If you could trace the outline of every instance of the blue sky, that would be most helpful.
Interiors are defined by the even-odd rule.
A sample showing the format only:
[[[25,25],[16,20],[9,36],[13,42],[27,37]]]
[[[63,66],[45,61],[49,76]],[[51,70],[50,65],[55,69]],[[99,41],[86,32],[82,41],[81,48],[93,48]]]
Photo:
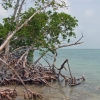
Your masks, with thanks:
[[[84,42],[83,44],[75,46],[70,47],[68,48],[88,49],[100,49],[100,37],[99,35],[100,27],[99,23],[100,25],[100,10],[99,12],[100,6],[100,0],[65,0],[67,4],[68,2],[69,6],[67,11],[67,9],[62,10],[58,9],[61,11],[63,11],[67,13],[71,14],[71,15],[76,17],[77,20],[78,18],[78,26],[75,30],[77,38],[75,39],[74,40],[72,37],[71,42],[74,42],[81,37],[81,33],[83,33],[84,37],[81,41]],[[9,11],[5,11],[0,5],[0,22],[3,20],[1,19],[7,16],[12,12]]]
[[[85,43],[80,45],[76,46],[70,48],[76,48],[91,49],[100,49],[100,10],[99,12],[100,6],[100,0],[69,0],[69,5],[70,5],[69,9],[69,13],[73,16],[74,16],[78,19],[79,23],[78,21],[78,26],[75,31],[77,35],[77,38],[79,38],[81,34],[79,33],[83,33],[84,37],[84,38],[81,40]]]

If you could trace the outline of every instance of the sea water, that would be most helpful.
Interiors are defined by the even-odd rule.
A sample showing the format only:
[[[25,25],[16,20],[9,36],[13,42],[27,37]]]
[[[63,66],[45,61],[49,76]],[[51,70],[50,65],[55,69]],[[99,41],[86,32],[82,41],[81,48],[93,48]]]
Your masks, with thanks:
[[[72,74],[74,77],[79,78],[84,74],[85,76],[86,81],[84,82],[80,85],[74,87],[62,86],[62,88],[65,94],[69,99],[70,100],[100,100],[100,50],[98,49],[61,49],[57,50],[57,52],[58,54],[56,62],[56,66],[59,68],[63,62],[67,59],[68,59]],[[45,59],[48,60],[49,64],[50,63],[54,60],[50,57],[46,57]],[[46,64],[45,60],[41,59],[40,62],[41,63],[45,66],[47,66],[47,62]],[[38,51],[37,51],[34,56],[34,58],[35,56],[34,61],[39,57]],[[68,70],[66,71],[62,71],[63,74],[69,75],[69,71]],[[67,63],[66,65],[65,63],[65,67],[68,69]]]

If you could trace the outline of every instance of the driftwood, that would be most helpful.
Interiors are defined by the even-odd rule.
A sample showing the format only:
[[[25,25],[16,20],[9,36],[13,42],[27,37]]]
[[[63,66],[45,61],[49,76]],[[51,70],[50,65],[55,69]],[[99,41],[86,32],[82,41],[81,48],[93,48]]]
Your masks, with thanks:
[[[0,62],[2,65],[2,61],[5,65],[6,67],[7,68],[2,71],[4,72],[0,72],[1,79],[0,80],[0,85],[16,85],[14,84],[20,85],[24,85],[26,92],[28,96],[29,99],[30,97],[30,93],[31,95],[31,97],[34,98],[42,98],[42,96],[40,94],[33,92],[30,90],[30,91],[26,88],[25,84],[38,84],[45,85],[49,86],[48,82],[52,80],[54,80],[55,82],[56,78],[56,74],[52,71],[51,70],[46,68],[42,66],[40,66],[40,64],[31,65],[31,68],[30,66],[27,62],[26,55],[23,56],[23,55],[18,59],[16,56],[15,58],[11,55],[12,54],[8,55],[6,62],[2,59],[6,58],[4,57],[5,55],[1,53],[0,58]],[[5,94],[4,97],[2,97],[2,91],[1,93],[1,98],[6,98],[7,100],[12,100],[10,96],[9,98],[7,94],[7,97],[5,97]]]
[[[85,81],[84,75],[82,75],[82,78],[77,79],[74,77],[72,75],[70,67],[68,61],[68,59],[66,59],[61,66],[62,67],[57,70],[59,70],[59,74],[66,80],[64,81],[67,81],[69,86],[75,86],[81,84],[81,82],[76,82],[80,80],[82,81]],[[65,65],[64,67],[65,63],[67,63],[68,64],[69,74],[70,72],[70,77],[66,77],[66,76],[61,74],[61,70],[64,68],[66,71]]]
[[[39,99],[43,98],[41,94],[33,92],[32,91],[28,89],[29,97],[29,99],[33,99],[31,100],[35,99],[39,98]],[[26,91],[23,91],[24,93],[24,99],[28,98],[27,97],[26,93],[25,92]]]
[[[9,100],[13,100],[15,97],[16,99],[17,93],[18,92],[14,89],[15,90],[11,89],[4,89],[0,90],[0,100],[6,100],[4,99]]]

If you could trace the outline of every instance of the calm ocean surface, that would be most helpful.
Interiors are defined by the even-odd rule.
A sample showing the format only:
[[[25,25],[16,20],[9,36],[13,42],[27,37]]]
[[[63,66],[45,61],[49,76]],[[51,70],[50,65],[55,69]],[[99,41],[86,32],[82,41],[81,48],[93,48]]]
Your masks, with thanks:
[[[60,67],[62,63],[63,63],[65,59],[68,59],[69,60],[69,64],[72,72],[72,75],[76,77],[76,78],[80,78],[83,73],[85,76],[86,81],[81,84],[81,85],[71,88],[67,86],[68,87],[64,88],[64,91],[66,95],[69,95],[74,98],[69,100],[100,100],[100,50],[98,49],[59,49],[58,51],[58,55],[56,65],[58,67]],[[39,61],[45,66],[47,65],[45,61],[43,60]],[[35,54],[35,58],[34,60],[38,58],[39,56],[37,51]],[[68,70],[67,72],[63,71],[62,73],[66,74],[67,75],[69,74]],[[49,58],[45,58],[50,60],[49,62],[52,60]],[[65,65],[66,67],[67,69],[67,64]]]

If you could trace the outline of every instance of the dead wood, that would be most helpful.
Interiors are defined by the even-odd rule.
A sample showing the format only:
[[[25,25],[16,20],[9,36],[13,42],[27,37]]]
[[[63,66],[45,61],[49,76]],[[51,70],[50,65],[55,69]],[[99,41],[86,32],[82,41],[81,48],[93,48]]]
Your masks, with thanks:
[[[68,80],[73,78],[70,68],[68,61],[68,59],[65,60],[62,64],[60,68],[56,68],[55,65],[57,54],[57,52],[55,52],[54,59],[54,61],[52,65],[54,65],[54,67],[49,64],[49,68],[46,68],[41,64],[39,63],[37,63],[45,54],[37,60],[36,60],[35,64],[29,65],[28,61],[27,60],[27,55],[31,47],[25,51],[20,57],[14,57],[13,53],[8,54],[8,56],[6,62],[3,60],[5,55],[3,54],[5,53],[1,53],[0,56],[0,63],[3,62],[6,66],[7,64],[7,66],[6,70],[3,71],[7,73],[6,74],[4,73],[0,73],[1,78],[0,81],[0,85],[23,85],[26,91],[26,92],[24,91],[24,98],[26,98],[26,94],[27,93],[29,98],[34,98],[34,99],[38,98],[40,99],[43,97],[40,94],[32,92],[32,91],[27,89],[26,86],[26,84],[30,84],[31,86],[31,84],[42,85],[46,85],[52,87],[48,83],[52,81],[50,80],[57,81],[59,77],[58,78],[59,74],[66,82],[68,82],[70,81]],[[66,62],[68,64],[68,68],[70,73],[70,77],[66,76],[61,73],[62,68],[63,69],[67,70],[64,65],[65,65]],[[9,98],[6,100],[12,100],[11,97],[10,98],[7,94],[6,98]],[[52,68],[51,70],[50,68],[51,66]],[[56,69],[56,70],[54,69],[55,67]],[[45,61],[47,61],[46,59]],[[58,74],[57,72],[58,70]]]
[[[16,90],[14,89],[15,90],[11,89],[3,89],[1,90],[0,91],[0,100],[6,100],[4,99],[9,100],[14,100],[12,99],[16,98],[17,94],[18,94]]]

